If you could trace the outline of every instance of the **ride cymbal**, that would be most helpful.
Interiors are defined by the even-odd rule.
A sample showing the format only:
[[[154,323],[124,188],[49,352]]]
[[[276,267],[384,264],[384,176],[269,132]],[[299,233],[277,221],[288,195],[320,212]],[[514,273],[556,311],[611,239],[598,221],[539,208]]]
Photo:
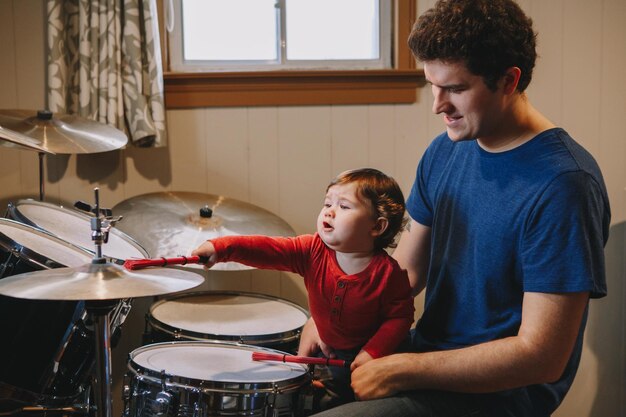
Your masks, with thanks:
[[[156,192],[137,196],[121,202],[112,209],[114,214],[123,216],[123,220],[117,224],[118,228],[139,242],[153,258],[188,255],[206,240],[222,236],[241,235],[291,236],[296,234],[289,224],[273,213],[252,204],[217,195],[188,192]],[[253,269],[248,266],[233,262],[215,264],[211,270],[231,271]],[[189,264],[184,267],[201,268],[202,265]]]
[[[36,300],[81,301],[109,300],[161,295],[172,293],[196,287],[204,281],[203,277],[194,272],[168,268],[152,268],[139,271],[128,271],[124,267],[110,263],[89,263],[82,266],[51,269],[25,273],[3,278],[0,282],[0,294],[16,298]]]
[[[50,153],[63,154],[78,154],[106,152],[122,148],[129,140],[123,132],[111,126],[74,115],[53,113],[45,110],[40,111],[30,110],[0,110],[0,126],[22,134],[33,139],[36,145]]]
[[[0,142],[4,146],[10,147],[14,147],[46,153],[51,154],[55,153],[47,149],[40,145],[38,141],[30,137],[25,135],[0,126],[0,139],[8,142]]]

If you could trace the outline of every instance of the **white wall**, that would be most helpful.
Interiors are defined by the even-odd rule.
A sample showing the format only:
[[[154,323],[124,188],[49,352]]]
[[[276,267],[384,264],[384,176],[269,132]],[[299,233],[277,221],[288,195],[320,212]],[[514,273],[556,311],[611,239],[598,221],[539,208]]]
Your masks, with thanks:
[[[167,149],[129,149],[96,155],[46,157],[46,201],[68,205],[79,199],[91,201],[94,187],[100,187],[102,204],[108,208],[128,198],[152,191],[189,191],[216,194],[243,200],[271,210],[292,225],[297,233],[312,232],[325,186],[336,173],[349,168],[370,165],[392,174],[408,194],[417,162],[431,138],[443,129],[440,119],[432,114],[429,88],[418,89],[418,101],[411,105],[317,106],[305,107],[222,108],[168,111],[170,137]],[[609,297],[592,302],[583,360],[577,381],[556,416],[604,417],[625,416],[626,340],[624,268],[626,173],[626,136],[622,121],[626,113],[626,77],[622,76],[626,63],[626,0],[519,0],[520,5],[530,14],[539,33],[539,60],[529,95],[534,104],[557,124],[563,126],[597,158],[605,176],[613,211],[612,234],[607,250]],[[39,109],[45,107],[45,17],[43,0],[0,0],[0,108]],[[9,201],[38,196],[37,154],[30,152],[0,148],[0,209]],[[205,287],[255,291],[283,297],[305,304],[304,290],[297,276],[256,271],[240,273],[213,273]],[[139,345],[144,314],[152,301],[136,300],[121,341],[114,351],[115,411],[119,410],[120,379],[127,353]],[[420,13],[433,4],[433,0],[418,1]]]

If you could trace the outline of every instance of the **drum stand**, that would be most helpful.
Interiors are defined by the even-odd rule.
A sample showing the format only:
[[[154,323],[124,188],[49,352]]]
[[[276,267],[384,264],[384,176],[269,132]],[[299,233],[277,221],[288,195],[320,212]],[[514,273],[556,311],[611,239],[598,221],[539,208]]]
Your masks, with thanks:
[[[111,417],[112,413],[111,380],[111,356],[110,333],[110,314],[120,300],[114,299],[86,301],[86,309],[94,324],[96,361],[96,368],[94,384],[94,399],[96,410],[96,417]],[[95,256],[91,264],[106,264],[106,260],[102,255],[102,244],[108,240],[108,230],[114,221],[103,230],[99,204],[99,188],[94,189],[95,197],[95,216],[91,220],[92,239],[95,244]]]
[[[45,153],[43,152],[39,152],[38,154],[39,170],[39,200],[42,201],[44,200],[44,159]]]
[[[110,336],[110,324],[109,313],[115,308],[118,300],[101,300],[96,301],[86,301],[86,308],[88,315],[92,318],[94,325],[96,361],[96,368],[94,384],[94,399],[97,417],[111,417],[111,359]]]

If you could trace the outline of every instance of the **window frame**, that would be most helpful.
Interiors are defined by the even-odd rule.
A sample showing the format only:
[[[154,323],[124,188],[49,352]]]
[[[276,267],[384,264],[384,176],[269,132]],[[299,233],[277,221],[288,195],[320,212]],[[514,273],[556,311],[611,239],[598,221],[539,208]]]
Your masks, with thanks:
[[[168,38],[163,17],[163,0],[159,0],[159,24],[164,73],[165,105],[167,109],[179,109],[209,107],[237,107],[260,106],[358,104],[380,104],[415,103],[417,96],[417,88],[424,82],[423,71],[416,68],[415,62],[406,44],[407,39],[416,16],[417,7],[416,0],[393,0],[394,29],[393,52],[393,69],[379,70],[287,70],[265,71],[203,72],[174,72],[169,70]]]

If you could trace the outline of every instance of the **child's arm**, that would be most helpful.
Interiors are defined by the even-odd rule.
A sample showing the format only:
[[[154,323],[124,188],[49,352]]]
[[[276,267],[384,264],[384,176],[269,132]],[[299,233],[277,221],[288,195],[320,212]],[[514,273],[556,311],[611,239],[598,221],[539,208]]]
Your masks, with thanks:
[[[381,297],[383,321],[377,331],[368,341],[362,349],[372,358],[376,358],[388,355],[395,352],[399,345],[407,338],[411,326],[414,320],[414,300],[412,296],[407,274],[405,270],[396,270],[384,284],[384,290]],[[357,366],[365,361],[355,361]],[[362,359],[368,359],[365,355]]]
[[[191,253],[195,256],[206,256],[209,260],[205,265],[209,267],[218,262],[226,262],[230,261],[237,262],[260,269],[269,269],[293,272],[303,275],[308,267],[308,256],[310,243],[312,236],[305,235],[294,237],[272,237],[260,236],[224,236],[205,242]]]

